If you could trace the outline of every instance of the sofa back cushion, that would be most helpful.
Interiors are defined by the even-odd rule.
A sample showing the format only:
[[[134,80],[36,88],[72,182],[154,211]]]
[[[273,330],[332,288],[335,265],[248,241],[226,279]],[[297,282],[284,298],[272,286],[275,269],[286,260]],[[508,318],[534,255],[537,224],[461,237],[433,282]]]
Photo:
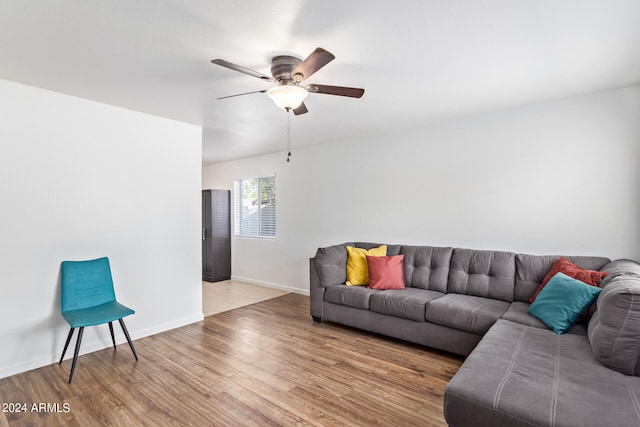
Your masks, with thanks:
[[[404,255],[404,266],[405,282],[407,286],[424,289],[432,290],[446,293],[451,257],[454,249],[449,247],[413,246],[403,246],[400,253]]]
[[[326,287],[346,283],[346,268],[347,256],[346,245],[353,246],[355,243],[346,243],[318,249],[314,258],[316,270],[320,279],[320,286]]]
[[[392,245],[380,243],[362,242],[357,242],[351,246],[368,250],[384,245],[387,247],[386,256],[392,256],[399,255],[401,252],[402,245],[398,245],[396,244]]]
[[[588,335],[593,353],[604,365],[623,374],[633,376],[640,376],[640,265],[632,261],[624,260],[613,261],[612,269],[606,269],[612,271],[611,278],[605,283],[601,283],[605,286],[597,301],[597,310],[590,320],[588,327]]]
[[[510,252],[463,249],[455,248],[453,252],[450,265],[447,292],[477,296],[495,299],[509,302],[513,301],[515,277],[515,254]]]
[[[524,302],[528,302],[540,286],[544,279],[560,256],[554,255],[547,255],[543,256],[523,254],[517,254],[515,259],[516,271],[514,295],[514,301]],[[607,258],[601,257],[577,256],[567,256],[568,260],[582,268],[592,270],[600,270],[611,261]]]

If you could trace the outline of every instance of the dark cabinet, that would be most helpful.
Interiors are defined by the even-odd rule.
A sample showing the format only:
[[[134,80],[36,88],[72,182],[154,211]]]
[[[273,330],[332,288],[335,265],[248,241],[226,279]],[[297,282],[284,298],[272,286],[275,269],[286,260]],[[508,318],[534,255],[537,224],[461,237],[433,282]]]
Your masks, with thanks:
[[[230,190],[202,190],[202,281],[214,282],[231,279],[231,227]]]

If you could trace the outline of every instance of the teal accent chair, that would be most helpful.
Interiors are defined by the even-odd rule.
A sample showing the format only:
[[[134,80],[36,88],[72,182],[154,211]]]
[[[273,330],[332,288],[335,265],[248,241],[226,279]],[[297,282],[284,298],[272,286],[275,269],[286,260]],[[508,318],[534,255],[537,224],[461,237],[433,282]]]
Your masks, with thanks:
[[[63,261],[61,267],[61,307],[62,315],[71,326],[59,364],[61,364],[75,329],[79,328],[73,360],[68,383],[71,383],[76,365],[84,329],[85,327],[108,323],[113,344],[115,350],[116,346],[112,322],[118,320],[137,362],[138,357],[123,320],[127,316],[135,313],[135,311],[117,302],[115,296],[109,260],[106,256],[95,260],[79,261]]]

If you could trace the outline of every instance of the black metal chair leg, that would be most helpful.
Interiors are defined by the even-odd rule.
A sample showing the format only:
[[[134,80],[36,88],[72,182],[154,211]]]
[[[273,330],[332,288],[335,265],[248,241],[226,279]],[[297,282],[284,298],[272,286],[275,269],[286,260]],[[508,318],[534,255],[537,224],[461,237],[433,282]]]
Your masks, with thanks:
[[[80,327],[79,330],[75,349],[74,356],[70,373],[69,380],[68,382],[71,383],[74,373],[75,368],[77,361],[78,356],[82,338],[84,329],[84,327]]]
[[[137,362],[138,358],[138,357],[133,345],[126,327],[122,318],[118,319],[122,329],[124,333],[130,347]]]
[[[64,356],[66,352],[71,339],[75,328],[72,327],[67,337],[63,351],[59,363],[60,364],[62,363]]]
[[[114,350],[116,349],[116,345],[114,336],[114,332],[112,322],[109,322],[109,328],[111,336],[114,349]]]

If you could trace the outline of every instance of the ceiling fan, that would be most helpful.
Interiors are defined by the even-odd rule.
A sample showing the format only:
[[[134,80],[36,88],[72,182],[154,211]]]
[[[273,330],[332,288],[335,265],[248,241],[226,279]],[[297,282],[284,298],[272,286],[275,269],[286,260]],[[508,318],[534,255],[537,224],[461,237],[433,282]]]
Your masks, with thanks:
[[[293,111],[296,116],[308,112],[304,102],[309,93],[315,93],[360,98],[364,93],[364,89],[358,88],[313,84],[304,85],[300,84],[335,58],[333,54],[322,48],[318,47],[304,60],[288,55],[274,56],[271,63],[271,77],[242,66],[220,59],[212,59],[212,63],[270,82],[278,84],[268,89],[221,97],[217,100],[257,93],[266,93],[275,103],[279,107],[289,111]]]

